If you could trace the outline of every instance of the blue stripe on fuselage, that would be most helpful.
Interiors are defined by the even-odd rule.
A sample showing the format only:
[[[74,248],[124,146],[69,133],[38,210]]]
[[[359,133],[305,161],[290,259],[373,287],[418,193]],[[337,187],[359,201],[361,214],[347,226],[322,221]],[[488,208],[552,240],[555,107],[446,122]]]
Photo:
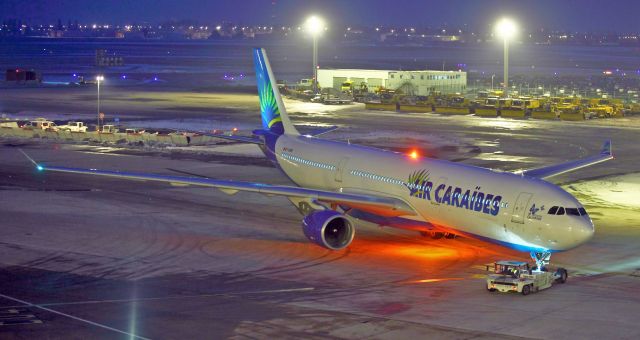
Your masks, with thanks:
[[[487,242],[497,244],[501,246],[523,252],[549,252],[553,253],[555,252],[559,252],[562,250],[554,250],[542,248],[534,247],[527,246],[508,242],[495,239],[471,233],[463,232],[458,231],[461,235],[466,236]]]

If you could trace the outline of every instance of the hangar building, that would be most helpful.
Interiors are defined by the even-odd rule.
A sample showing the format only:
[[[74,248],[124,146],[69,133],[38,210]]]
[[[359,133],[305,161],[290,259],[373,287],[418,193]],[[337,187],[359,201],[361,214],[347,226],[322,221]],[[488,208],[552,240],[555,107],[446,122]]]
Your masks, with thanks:
[[[427,70],[405,71],[383,70],[348,69],[318,69],[318,83],[321,88],[333,88],[339,91],[342,84],[349,81],[352,82],[355,88],[359,88],[362,83],[366,84],[370,92],[374,91],[378,88],[382,87],[395,90],[401,89],[405,94],[416,95],[428,95],[432,92],[437,91],[443,93],[462,93],[466,90],[467,80],[466,72],[458,71],[443,71]]]

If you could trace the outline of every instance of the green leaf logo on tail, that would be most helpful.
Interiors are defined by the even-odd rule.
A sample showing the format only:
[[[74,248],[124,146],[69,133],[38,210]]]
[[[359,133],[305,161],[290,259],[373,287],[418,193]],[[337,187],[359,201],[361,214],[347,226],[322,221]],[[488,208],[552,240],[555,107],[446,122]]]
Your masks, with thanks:
[[[269,129],[277,122],[281,122],[281,118],[279,110],[272,86],[270,82],[267,82],[264,86],[259,92],[260,98],[260,104],[261,112],[263,116],[263,120],[266,124],[265,129]]]

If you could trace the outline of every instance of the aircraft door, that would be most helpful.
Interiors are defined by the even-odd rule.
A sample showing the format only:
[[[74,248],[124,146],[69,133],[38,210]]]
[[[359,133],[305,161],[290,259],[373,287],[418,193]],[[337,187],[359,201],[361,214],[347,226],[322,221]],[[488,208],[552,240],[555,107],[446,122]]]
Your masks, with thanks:
[[[335,178],[334,178],[336,182],[342,182],[343,178],[343,174],[346,169],[347,161],[348,163],[348,159],[347,157],[343,157],[339,163],[338,167],[336,170]]]
[[[533,195],[530,193],[523,192],[519,194],[519,195],[513,209],[511,222],[517,223],[524,224],[524,219],[526,212],[527,207]]]

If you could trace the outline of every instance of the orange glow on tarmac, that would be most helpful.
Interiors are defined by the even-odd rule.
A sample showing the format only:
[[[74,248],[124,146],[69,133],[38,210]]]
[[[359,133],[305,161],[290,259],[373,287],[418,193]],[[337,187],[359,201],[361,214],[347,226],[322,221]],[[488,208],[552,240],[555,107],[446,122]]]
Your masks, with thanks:
[[[438,278],[434,279],[425,279],[408,282],[411,283],[431,283],[436,282],[451,281],[464,280],[464,278]]]
[[[392,255],[415,258],[426,259],[432,260],[456,258],[461,256],[461,249],[457,249],[453,247],[432,247],[423,245],[411,246],[406,246],[401,246],[392,247],[389,251]]]

